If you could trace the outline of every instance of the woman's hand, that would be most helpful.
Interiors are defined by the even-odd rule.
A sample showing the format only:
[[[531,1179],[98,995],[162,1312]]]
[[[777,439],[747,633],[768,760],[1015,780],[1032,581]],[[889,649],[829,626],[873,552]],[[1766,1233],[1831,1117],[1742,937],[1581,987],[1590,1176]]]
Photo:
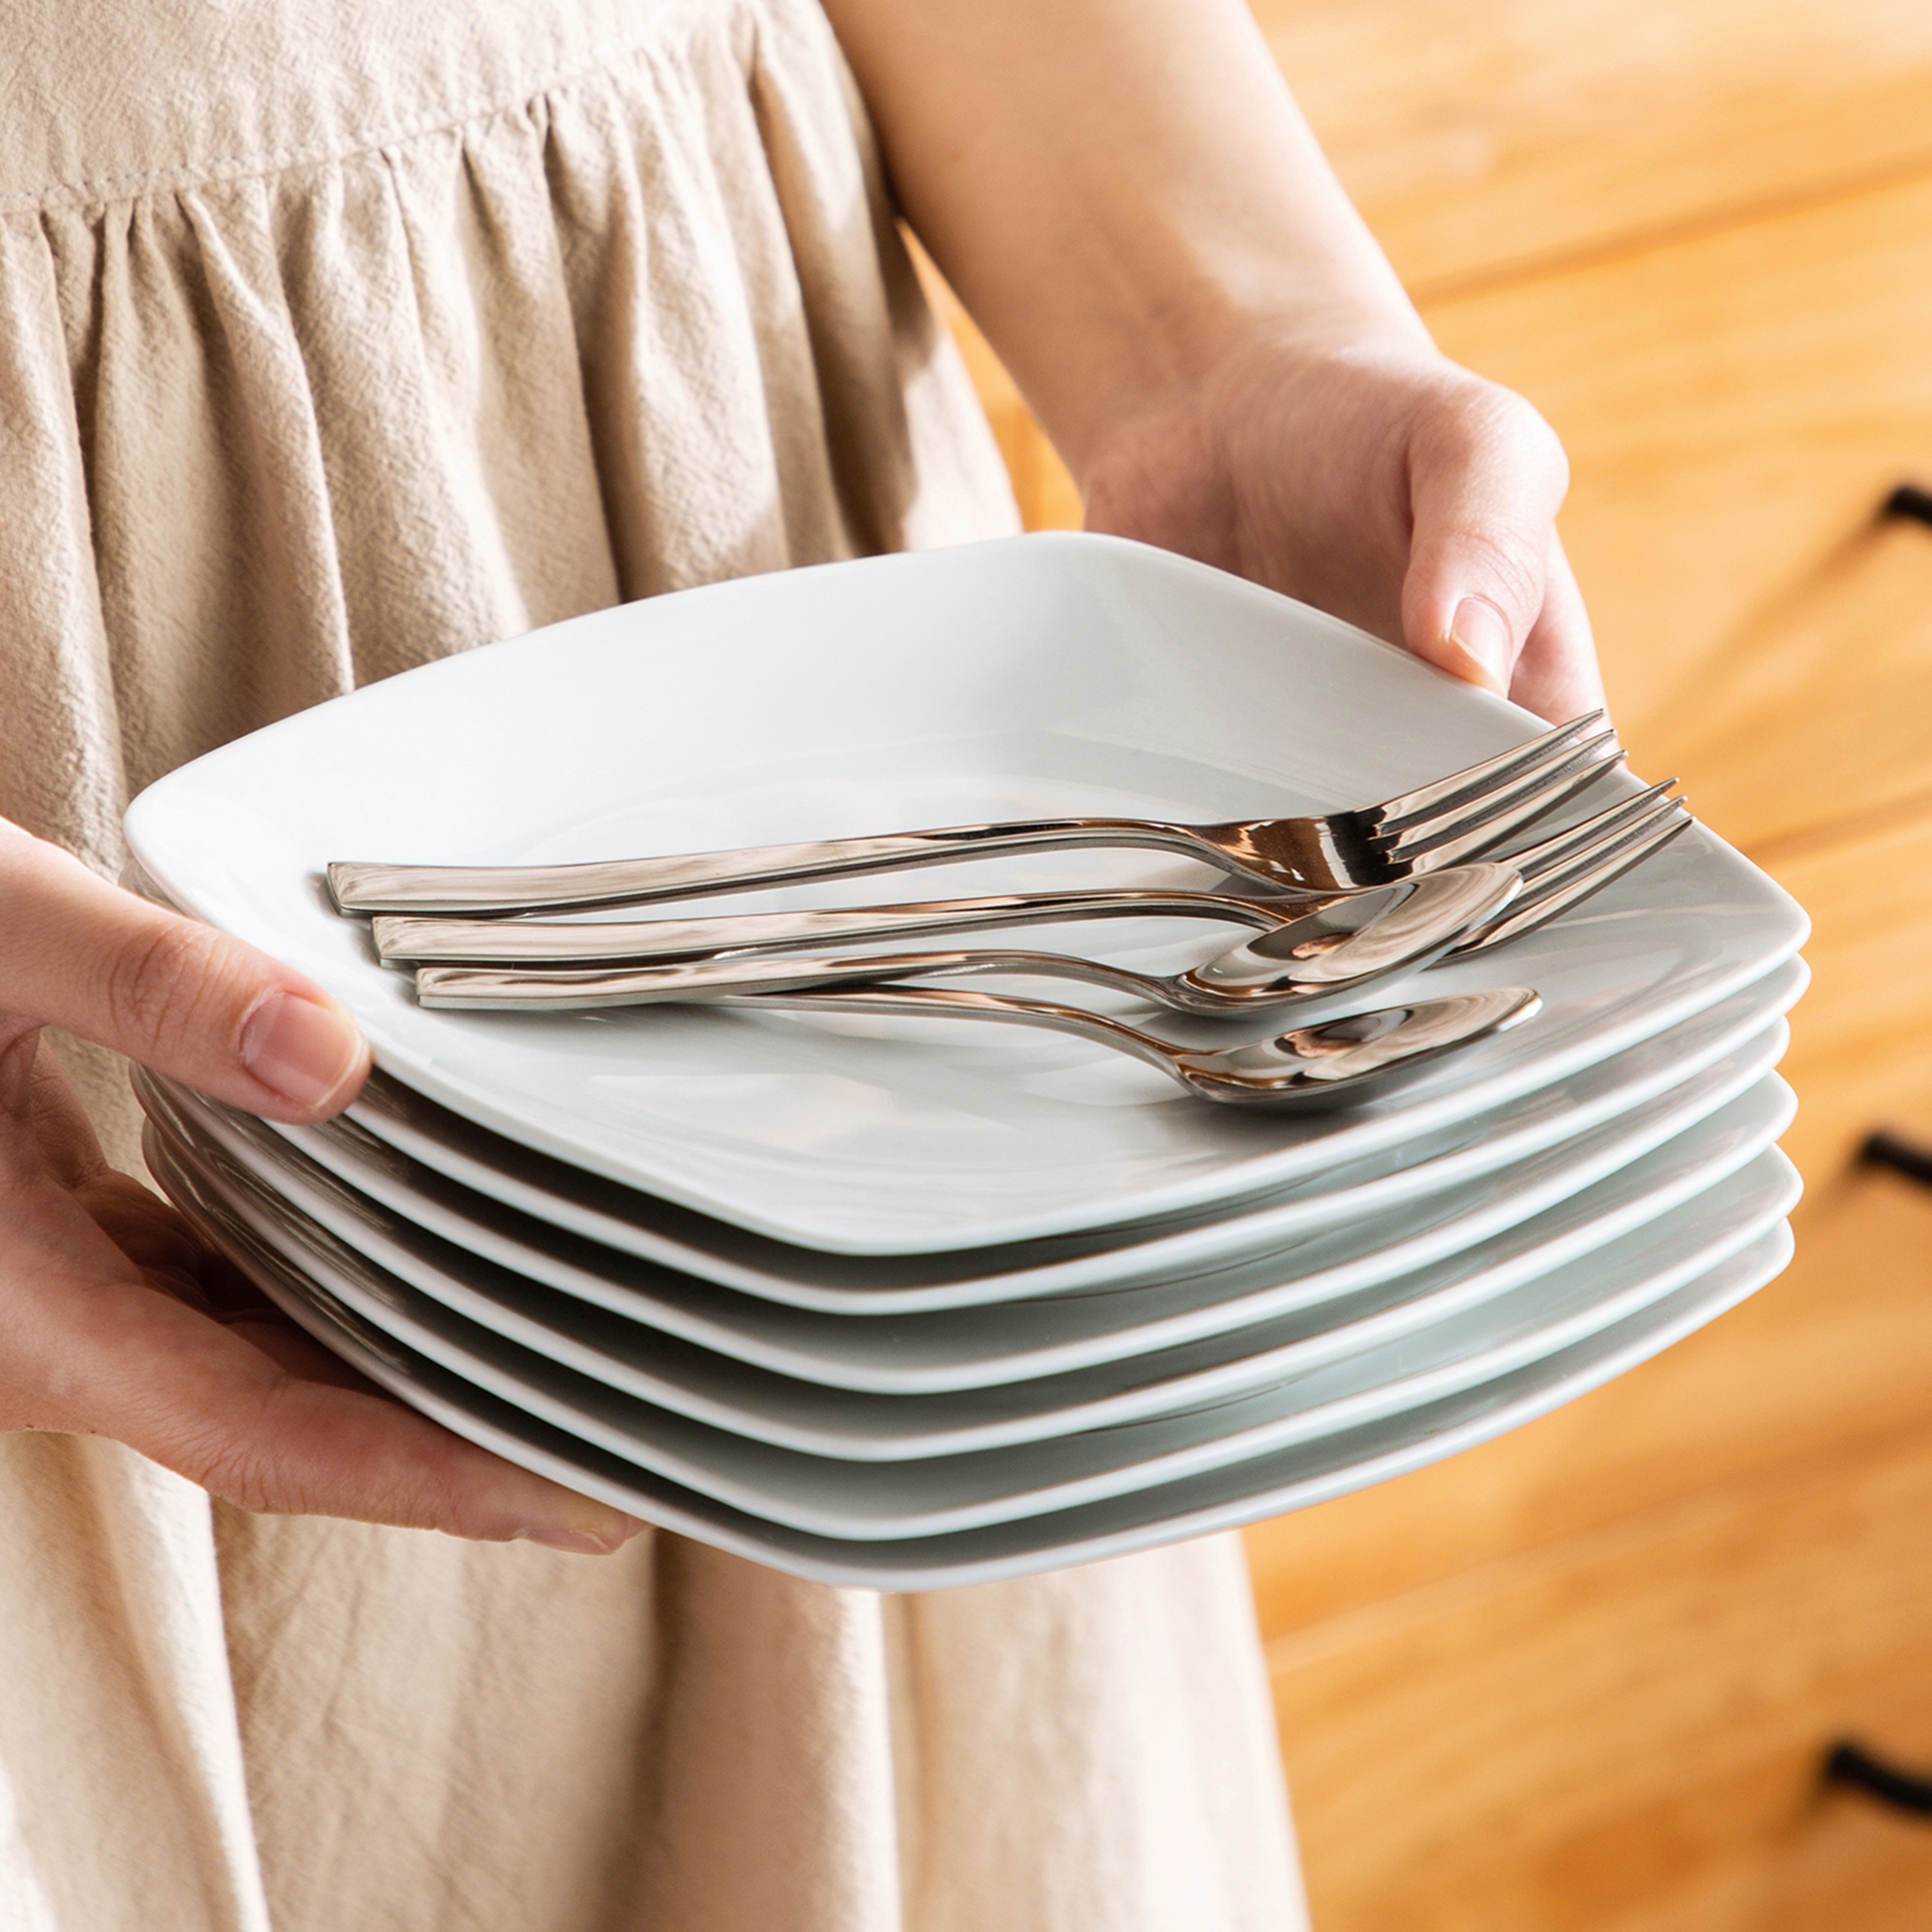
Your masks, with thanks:
[[[1090,525],[1186,552],[1316,603],[1559,721],[1601,702],[1588,622],[1554,531],[1566,469],[1554,436],[1526,403],[1442,358],[1388,266],[1333,177],[1242,0],[825,0],[861,86],[910,223],[1016,377],[1083,490]]]
[[[1088,526],[1161,545],[1235,572],[1343,617],[1461,677],[1506,694],[1554,722],[1574,718],[1604,703],[1588,617],[1554,526],[1568,469],[1557,438],[1527,403],[1403,336],[1372,344],[1303,346],[1288,334],[1257,331],[1258,340],[1239,345],[1184,406],[1125,425],[1097,450],[1084,477]]]
[[[284,1122],[318,1121],[350,1104],[368,1072],[368,1052],[349,1018],[314,986],[244,944],[152,907],[107,884],[66,854],[0,821],[0,1430],[41,1430],[110,1436],[228,1499],[259,1511],[328,1514],[587,1551],[612,1550],[640,1526],[625,1515],[512,1466],[384,1396],[268,1306],[236,1271],[208,1252],[172,1208],[132,1178],[111,1170],[39,1029],[55,1023],[234,1105]]]

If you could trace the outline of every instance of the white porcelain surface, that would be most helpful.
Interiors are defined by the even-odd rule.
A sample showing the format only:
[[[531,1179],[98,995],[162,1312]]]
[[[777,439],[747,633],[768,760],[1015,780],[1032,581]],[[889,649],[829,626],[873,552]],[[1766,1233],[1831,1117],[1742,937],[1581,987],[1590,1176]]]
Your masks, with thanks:
[[[1750,1042],[1784,1036],[1765,1023],[1797,1000],[1809,974],[1796,958],[1723,1001],[1659,1036],[1516,1102],[1298,1183],[1209,1208],[1078,1235],[934,1256],[843,1257],[776,1242],[595,1178],[485,1132],[392,1084],[348,1121],[314,1129],[269,1128],[361,1192],[464,1246],[568,1288],[530,1252],[582,1258],[581,1250],[546,1232],[550,1223],[626,1255],[795,1306],[836,1313],[898,1314],[1132,1284],[1272,1252],[1327,1228],[1372,1222],[1402,1240],[1419,1209],[1424,1222],[1494,1190],[1499,1172],[1629,1117],[1634,1134],[1658,1117],[1656,1102]],[[1544,1162],[1538,1172],[1550,1178],[1600,1174],[1581,1148],[1575,1167]],[[606,1254],[587,1264],[636,1286],[640,1274]],[[242,1157],[274,1165],[268,1151]]]
[[[1745,1106],[1742,1098],[1760,1085],[1783,1048],[1780,1023],[1660,1100],[1584,1137],[1424,1204],[1364,1218],[1234,1262],[1151,1276],[1132,1286],[879,1318],[832,1315],[772,1304],[577,1244],[500,1250],[496,1262],[427,1232],[412,1219],[356,1192],[272,1142],[270,1162],[226,1120],[183,1096],[188,1138],[223,1150],[274,1196],[428,1294],[494,1282],[498,1298],[512,1304],[556,1290],[659,1334],[794,1378],[888,1396],[929,1395],[1061,1375],[1202,1340],[1327,1304],[1508,1238],[1526,1220],[1550,1214],[1581,1190],[1606,1186],[1647,1155],[1652,1174],[1693,1157],[1686,1132],[1726,1108],[1733,1124],[1789,1105],[1774,1082]]]
[[[1538,721],[1303,606],[1166,554],[1103,538],[1058,536],[782,573],[646,601],[426,667],[302,713],[171,773],[135,802],[127,826],[138,861],[178,903],[308,970],[355,1011],[388,1072],[476,1120],[568,1162],[787,1242],[842,1252],[902,1254],[1006,1242],[1185,1209],[1312,1175],[1528,1095],[1667,1028],[1766,974],[1802,943],[1804,917],[1784,894],[1711,835],[1694,830],[1570,919],[1497,955],[1436,970],[1432,988],[1526,982],[1546,1000],[1538,1021],[1430,1069],[1389,1095],[1318,1119],[1215,1109],[1178,1093],[1150,1070],[1082,1042],[1016,1029],[682,1009],[544,1016],[426,1012],[323,898],[317,875],[333,858],[535,861],[657,852],[1049,812],[1125,812],[1198,820],[1322,809],[1373,801],[1527,738]],[[914,874],[945,894],[1077,880],[1205,880],[1202,868],[1134,853],[1058,854]],[[1060,928],[1056,943],[1161,970],[1203,950],[1200,931]],[[822,887],[761,902],[840,896]]]
[[[1702,1276],[1624,1320],[1541,1360],[1432,1402],[1297,1447],[1111,1500],[944,1537],[859,1543],[790,1529],[719,1502],[600,1450],[429,1361],[340,1305],[278,1282],[272,1268],[257,1277],[292,1316],[378,1383],[452,1430],[512,1460],[683,1534],[817,1581],[891,1590],[933,1588],[1025,1575],[1240,1526],[1387,1480],[1508,1431],[1610,1380],[1724,1312],[1780,1272],[1790,1258],[1790,1230],[1780,1222]]]
[[[423,1246],[344,1227],[344,1203],[308,1188],[277,1196],[213,1144],[164,1139],[205,1191],[296,1272],[307,1274],[358,1312],[436,1357],[436,1345],[416,1334],[463,1335],[476,1323],[566,1367],[682,1416],[811,1455],[874,1462],[957,1455],[1139,1421],[1258,1394],[1307,1408],[1327,1400],[1305,1395],[1345,1372],[1314,1373],[1420,1335],[1424,1351],[1442,1346],[1421,1331],[1460,1332],[1492,1306],[1498,1329],[1549,1300],[1550,1279],[1590,1306],[1630,1266],[1628,1236],[1711,1190],[1767,1148],[1792,1118],[1790,1090],[1772,1076],[1653,1155],[1495,1241],[1370,1288],[1316,1301],[1286,1289],[1248,1298],[1287,1309],[1268,1319],[1190,1342],[1187,1317],[1141,1326],[1148,1352],[1072,1373],[956,1394],[880,1396],[799,1381],[679,1341],[471,1261],[441,1244],[442,1269]],[[1212,1280],[1177,1286],[1173,1299],[1216,1289]],[[1355,1394],[1365,1400],[1379,1372],[1372,1370]]]

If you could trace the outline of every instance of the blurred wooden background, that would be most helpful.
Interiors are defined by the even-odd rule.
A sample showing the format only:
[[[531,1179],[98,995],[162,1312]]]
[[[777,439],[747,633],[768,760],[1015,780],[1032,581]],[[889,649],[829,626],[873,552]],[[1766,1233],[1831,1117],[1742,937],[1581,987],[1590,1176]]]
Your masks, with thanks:
[[[1844,1731],[1932,1769],[1932,1194],[1851,1162],[1868,1127],[1888,1123],[1932,1140],[1932,530],[1875,518],[1895,482],[1932,479],[1932,8],[1898,0],[1255,0],[1271,50],[1445,350],[1530,396],[1566,440],[1575,478],[1562,528],[1596,620],[1617,718],[1641,774],[1680,773],[1702,816],[1780,879],[1814,913],[1815,974],[1787,1067],[1804,1106],[1787,1145],[1808,1177],[1796,1267],[1755,1300],[1636,1374],[1511,1437],[1387,1486],[1253,1529],[1248,1540],[1319,1932],[1921,1932],[1932,1924],[1932,1832],[1818,1788],[1821,1750]],[[1077,525],[1078,495],[992,355],[953,312],[1030,526]]]

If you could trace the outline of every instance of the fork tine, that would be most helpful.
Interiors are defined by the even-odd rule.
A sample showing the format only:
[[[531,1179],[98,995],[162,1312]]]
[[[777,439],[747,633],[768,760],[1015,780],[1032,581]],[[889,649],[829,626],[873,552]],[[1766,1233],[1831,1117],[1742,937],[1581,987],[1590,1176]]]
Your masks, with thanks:
[[[1527,935],[1570,910],[1676,838],[1696,822],[1687,810],[1669,817],[1664,823],[1648,826],[1639,836],[1616,840],[1609,856],[1550,884],[1531,904],[1519,910],[1515,905],[1454,949],[1448,956],[1454,958],[1485,951]]]
[[[1408,870],[1432,870],[1461,862],[1495,848],[1515,831],[1567,802],[1619,763],[1626,755],[1612,733],[1606,732],[1581,746],[1556,764],[1481,802],[1473,810],[1438,821],[1426,822],[1377,844],[1385,860],[1408,862]]]
[[[1626,853],[1644,845],[1652,833],[1664,826],[1682,823],[1687,814],[1678,811],[1685,803],[1682,799],[1672,799],[1667,809],[1654,813],[1636,825],[1604,836],[1553,872],[1540,876],[1521,891],[1509,909],[1511,915],[1540,904],[1546,898],[1564,892],[1571,883],[1595,872]]]
[[[1372,836],[1386,854],[1414,855],[1492,821],[1521,802],[1545,796],[1568,774],[1622,754],[1613,730],[1606,729],[1580,742],[1562,748],[1556,758],[1541,764],[1474,798],[1391,830],[1379,826]]]
[[[1384,802],[1373,809],[1385,829],[1397,831],[1418,818],[1438,816],[1449,808],[1465,806],[1552,758],[1604,722],[1605,713],[1599,709],[1456,773]]]
[[[1583,854],[1613,833],[1633,830],[1650,822],[1678,801],[1665,796],[1678,781],[1674,777],[1651,787],[1537,844],[1498,856],[1501,862],[1512,866],[1528,884]]]

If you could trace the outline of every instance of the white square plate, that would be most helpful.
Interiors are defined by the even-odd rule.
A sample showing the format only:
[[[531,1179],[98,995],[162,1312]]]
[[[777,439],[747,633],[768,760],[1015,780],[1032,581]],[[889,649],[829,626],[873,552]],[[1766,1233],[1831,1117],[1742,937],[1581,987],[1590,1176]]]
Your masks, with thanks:
[[[127,818],[136,859],[172,899],[310,973],[356,1012],[386,1071],[499,1132],[603,1175],[790,1243],[859,1255],[959,1249],[1111,1224],[1282,1184],[1512,1100],[1653,1035],[1762,975],[1802,943],[1802,913],[1748,862],[1696,829],[1567,920],[1496,956],[1436,969],[1432,988],[1528,983],[1546,1002],[1538,1020],[1427,1070],[1393,1094],[1323,1118],[1204,1106],[1143,1066],[1084,1043],[1024,1030],[678,1008],[540,1016],[427,1012],[327,902],[319,875],[332,859],[538,862],[686,850],[1054,812],[1217,820],[1359,806],[1461,768],[1541,730],[1538,720],[1316,612],[1168,553],[1107,538],[1058,535],[780,573],[646,600],[421,668],[303,712],[178,770],[142,794]],[[1066,854],[947,869],[948,890],[1210,878],[1206,869],[1135,854]],[[1084,928],[1060,940],[1142,964],[1173,954],[1171,938]]]
[[[1790,1256],[1789,1228],[1777,1221],[1700,1275],[1594,1334],[1460,1391],[1299,1444],[1096,1502],[944,1535],[856,1540],[787,1526],[680,1484],[586,1441],[522,1406],[427,1359],[311,1284],[296,1282],[266,1250],[251,1256],[250,1274],[293,1318],[378,1383],[452,1430],[511,1460],[674,1530],[818,1581],[887,1588],[929,1588],[1023,1575],[1235,1526],[1388,1480],[1510,1430],[1610,1379],[1735,1304],[1781,1270]],[[484,1364],[491,1381],[521,1390],[521,1377]],[[181,1186],[191,1202],[196,1183]]]
[[[1766,1076],[1783,1048],[1783,1022],[1634,1114],[1403,1213],[1368,1217],[1219,1266],[1182,1268],[1117,1287],[880,1316],[794,1309],[565,1241],[543,1250],[499,1240],[486,1255],[352,1189],[238,1117],[174,1088],[143,1094],[163,1130],[214,1171],[225,1199],[245,1194],[258,1222],[298,1226],[310,1222],[422,1293],[464,1308],[478,1294],[510,1310],[583,1306],[580,1319],[633,1336],[633,1351],[736,1363],[780,1392],[795,1382],[904,1400],[1106,1370],[1131,1382],[1149,1354],[1216,1345],[1264,1323],[1318,1324],[1346,1318],[1328,1311],[1382,1292],[1402,1299],[1418,1271],[1474,1264],[1477,1273],[1543,1242],[1549,1225],[1598,1219],[1601,1200],[1673,1199],[1726,1141],[1740,1160],[1788,1120],[1789,1090]],[[494,1216],[470,1224],[482,1234],[502,1227]]]
[[[584,1258],[597,1273],[647,1288],[664,1268],[794,1306],[837,1315],[925,1312],[1138,1284],[1270,1253],[1330,1228],[1366,1227],[1384,1244],[1400,1244],[1448,1211],[1472,1210],[1511,1184],[1502,1174],[1545,1153],[1527,1187],[1583,1186],[1606,1148],[1631,1142],[1642,1151],[1660,1119],[1675,1116],[1688,1082],[1762,1040],[1781,1056],[1783,1031],[1770,1024],[1802,994],[1809,971],[1798,958],[1676,1027],[1491,1114],[1475,1116],[1287,1186],[1148,1221],[997,1247],[907,1256],[842,1256],[779,1243],[590,1175],[488,1132],[390,1082],[373,1082],[352,1120],[302,1129],[236,1122],[256,1150],[240,1155],[273,1180],[282,1140],[374,1200],[474,1251],[564,1286],[533,1256]],[[584,1241],[615,1252],[586,1257]]]
[[[787,1377],[543,1287],[377,1216],[365,1220],[348,1190],[293,1180],[280,1193],[164,1109],[155,1123],[169,1158],[289,1268],[375,1324],[460,1372],[462,1364],[440,1354],[440,1339],[486,1329],[568,1370],[677,1415],[810,1456],[881,1462],[972,1454],[1253,1399],[1265,1420],[1279,1400],[1304,1419],[1318,1408],[1322,1429],[1344,1426],[1382,1379],[1379,1370],[1346,1368],[1408,1338],[1399,1381],[1420,1402],[1422,1355],[1438,1349],[1437,1329],[1456,1330],[1454,1360],[1468,1361],[1468,1336],[1520,1328],[1519,1317],[1576,1295],[1580,1311],[1624,1292],[1630,1256],[1602,1262],[1598,1252],[1700,1196],[1763,1152],[1790,1122],[1790,1090],[1771,1075],[1667,1144],[1534,1217],[1430,1264],[1347,1282],[1180,1281],[1166,1291],[1167,1317],[1152,1317],[1142,1296],[1087,1298],[1042,1310],[1025,1303],[1000,1311],[1024,1329],[1028,1315],[1069,1313],[1091,1324],[1118,1312],[1129,1343],[1099,1366],[944,1393],[874,1394]],[[1700,1252],[1696,1240],[1672,1235],[1665,1248],[1677,1260]],[[1355,1408],[1333,1407],[1336,1379],[1347,1382]],[[916,1323],[892,1322],[881,1341],[907,1339]]]

